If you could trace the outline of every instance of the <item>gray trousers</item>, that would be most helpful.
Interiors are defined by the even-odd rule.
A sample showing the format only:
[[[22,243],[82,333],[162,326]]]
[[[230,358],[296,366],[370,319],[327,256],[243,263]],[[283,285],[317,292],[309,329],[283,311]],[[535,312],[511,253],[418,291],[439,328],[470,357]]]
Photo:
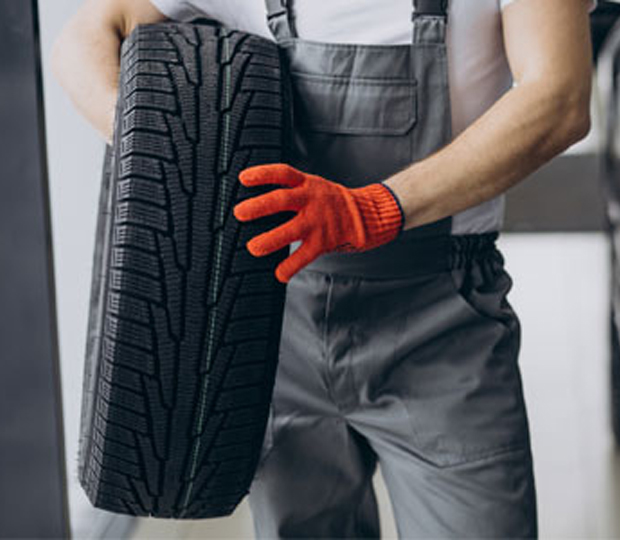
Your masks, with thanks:
[[[370,279],[302,269],[288,284],[278,370],[261,460],[248,496],[257,538],[379,538],[379,517],[372,479],[378,462],[388,490],[400,538],[520,538],[537,536],[536,501],[527,418],[518,363],[521,324],[505,297],[513,284],[498,250],[463,268],[396,279]]]

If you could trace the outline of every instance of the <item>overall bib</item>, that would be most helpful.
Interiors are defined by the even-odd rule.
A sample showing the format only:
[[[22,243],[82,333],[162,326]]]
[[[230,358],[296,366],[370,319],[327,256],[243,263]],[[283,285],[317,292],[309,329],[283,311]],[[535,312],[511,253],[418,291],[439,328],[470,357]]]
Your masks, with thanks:
[[[260,462],[248,496],[257,538],[377,538],[381,530],[372,479],[378,462],[389,493],[400,537],[537,537],[536,502],[529,431],[518,363],[521,323],[505,297],[513,284],[495,243],[498,231],[468,235],[451,235],[452,217],[404,232],[395,241],[363,253],[326,253],[296,274],[287,285],[278,370]],[[266,0],[269,24],[289,68],[293,86],[295,138],[291,165],[354,188],[380,181],[448,144],[452,136],[446,44],[447,0],[414,0],[411,45],[334,44],[305,40],[297,37],[291,0]]]

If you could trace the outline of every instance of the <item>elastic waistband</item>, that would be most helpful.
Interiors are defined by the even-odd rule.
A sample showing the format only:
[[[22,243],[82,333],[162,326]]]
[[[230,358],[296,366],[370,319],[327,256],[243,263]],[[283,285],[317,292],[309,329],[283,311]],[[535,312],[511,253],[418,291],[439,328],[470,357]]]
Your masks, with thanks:
[[[497,251],[496,241],[499,236],[498,231],[480,234],[464,235],[448,235],[420,238],[407,242],[391,242],[365,252],[353,253],[342,253],[332,252],[320,256],[302,269],[330,274],[337,274],[355,277],[391,279],[404,278],[419,275],[438,273],[466,266],[474,260],[482,258]],[[301,242],[295,242],[293,246],[296,250]]]

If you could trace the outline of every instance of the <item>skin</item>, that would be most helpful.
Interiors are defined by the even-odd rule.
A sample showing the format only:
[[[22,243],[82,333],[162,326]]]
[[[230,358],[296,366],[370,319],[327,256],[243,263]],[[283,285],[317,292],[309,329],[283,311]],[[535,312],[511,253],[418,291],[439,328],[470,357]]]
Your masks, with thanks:
[[[587,0],[520,0],[503,9],[502,20],[506,52],[516,85],[449,144],[425,159],[415,163],[385,181],[398,197],[405,213],[405,230],[430,223],[488,200],[504,192],[570,146],[587,135],[590,129],[589,109],[591,89],[592,58]],[[147,0],[86,0],[56,40],[52,54],[52,69],[78,109],[107,140],[111,142],[119,72],[119,55],[121,42],[137,25],[158,22],[167,19]]]

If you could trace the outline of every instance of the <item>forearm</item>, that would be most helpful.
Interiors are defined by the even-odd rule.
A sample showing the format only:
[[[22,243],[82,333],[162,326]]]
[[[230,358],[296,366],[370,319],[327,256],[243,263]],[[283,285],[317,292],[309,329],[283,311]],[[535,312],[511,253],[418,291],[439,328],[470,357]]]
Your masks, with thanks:
[[[543,81],[514,87],[449,144],[427,158],[394,175],[385,182],[398,196],[405,213],[405,230],[436,221],[488,200],[504,192],[572,144],[585,136],[589,129],[589,83],[574,90],[554,90]]]

